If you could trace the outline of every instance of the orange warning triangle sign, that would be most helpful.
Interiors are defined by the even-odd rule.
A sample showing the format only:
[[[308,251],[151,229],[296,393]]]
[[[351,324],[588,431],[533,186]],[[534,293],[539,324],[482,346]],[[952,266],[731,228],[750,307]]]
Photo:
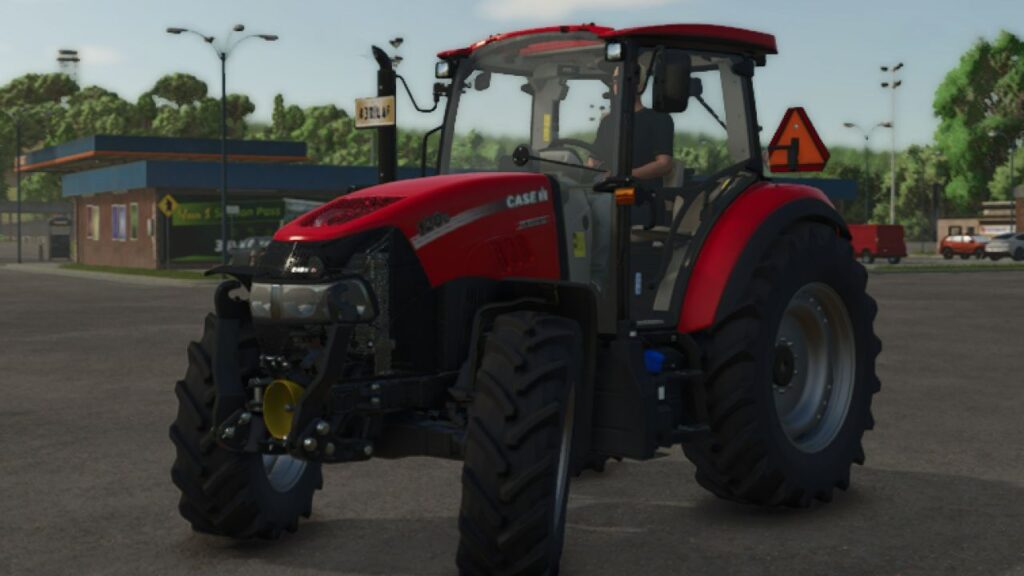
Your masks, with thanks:
[[[830,157],[829,151],[823,143],[802,107],[795,107],[787,110],[769,146],[769,165],[772,172],[818,172],[823,170]]]

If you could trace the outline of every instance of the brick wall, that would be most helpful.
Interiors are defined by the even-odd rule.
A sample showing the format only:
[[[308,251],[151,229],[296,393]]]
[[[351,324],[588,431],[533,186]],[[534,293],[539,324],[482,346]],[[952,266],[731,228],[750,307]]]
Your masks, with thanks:
[[[155,191],[150,188],[125,192],[100,194],[75,198],[75,209],[76,261],[83,264],[93,265],[130,267],[154,269],[158,267],[156,252],[156,236],[150,234],[158,222],[157,215]],[[123,205],[125,210],[125,239],[114,239],[114,205]],[[89,206],[94,206],[99,214],[98,238],[89,238],[91,228]],[[132,239],[131,228],[131,206],[137,202],[139,215],[136,239]]]

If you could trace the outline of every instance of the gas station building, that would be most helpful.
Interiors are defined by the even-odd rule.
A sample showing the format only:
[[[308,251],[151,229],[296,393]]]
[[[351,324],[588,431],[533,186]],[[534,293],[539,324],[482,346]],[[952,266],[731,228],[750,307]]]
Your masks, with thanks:
[[[62,196],[73,201],[73,249],[75,262],[92,265],[146,268],[205,267],[221,261],[220,200],[221,172],[220,140],[96,135],[28,153],[22,159],[22,172],[48,172],[62,175]],[[305,143],[276,141],[234,140],[228,142],[228,199],[229,237],[234,243],[250,237],[269,236],[286,221],[357,186],[371,185],[378,180],[375,167],[348,167],[308,164]],[[399,174],[406,177],[419,174],[417,169]]]

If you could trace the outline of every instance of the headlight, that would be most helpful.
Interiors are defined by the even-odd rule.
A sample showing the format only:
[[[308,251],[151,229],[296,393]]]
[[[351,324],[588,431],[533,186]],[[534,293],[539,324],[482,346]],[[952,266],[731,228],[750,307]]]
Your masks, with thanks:
[[[377,313],[372,294],[364,281],[358,278],[349,278],[329,284],[293,284],[253,283],[250,292],[250,308],[254,322],[315,323],[359,323],[372,321]]]

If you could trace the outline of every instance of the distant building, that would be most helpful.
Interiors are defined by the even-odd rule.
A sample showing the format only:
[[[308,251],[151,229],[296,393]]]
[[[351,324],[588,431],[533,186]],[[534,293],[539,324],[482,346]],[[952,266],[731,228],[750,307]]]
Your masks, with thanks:
[[[220,201],[220,140],[108,136],[96,135],[32,152],[23,157],[23,172],[48,172],[62,174],[62,195],[74,202],[74,259],[82,264],[147,268],[210,266],[221,260]],[[307,164],[306,144],[288,141],[228,141],[228,179],[229,249],[248,238],[270,236],[284,222],[317,205],[347,192],[351,187],[369,185],[378,181],[375,167],[345,167]],[[161,210],[161,200],[171,210],[168,218]],[[418,170],[404,171],[404,176],[418,175]]]

